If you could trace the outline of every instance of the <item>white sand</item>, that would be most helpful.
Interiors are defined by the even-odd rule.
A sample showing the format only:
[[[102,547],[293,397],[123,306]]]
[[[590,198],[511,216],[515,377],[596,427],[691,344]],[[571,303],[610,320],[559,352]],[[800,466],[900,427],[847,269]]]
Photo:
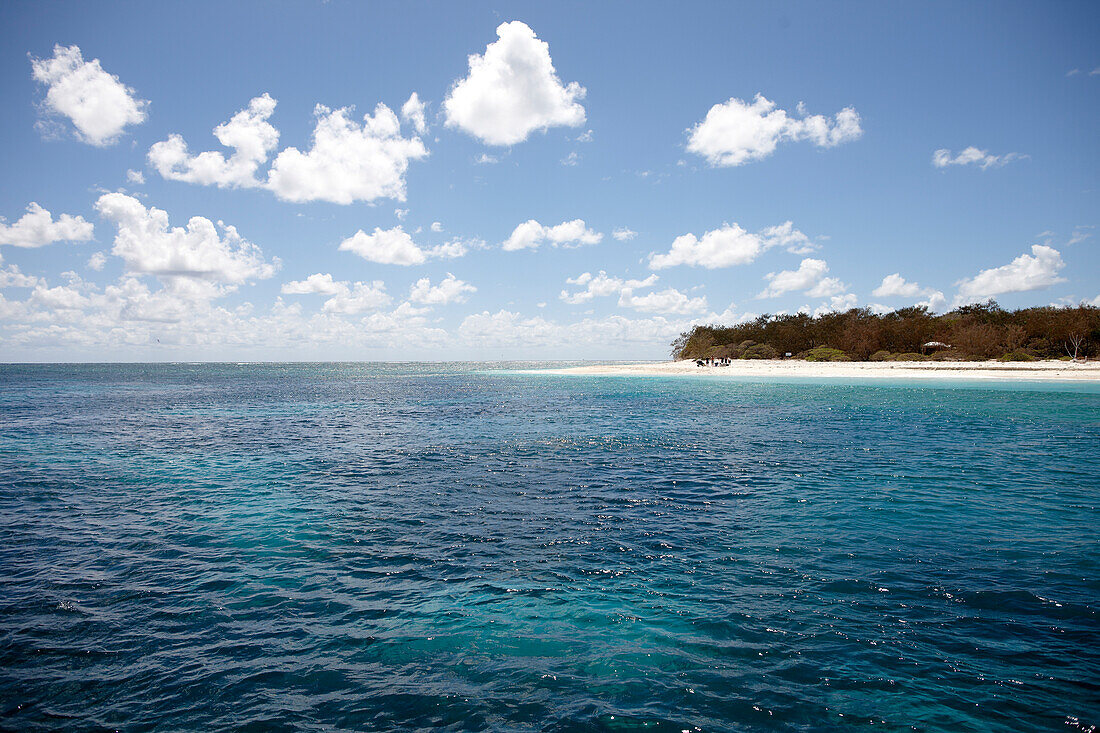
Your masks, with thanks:
[[[673,362],[649,362],[630,364],[579,366],[570,368],[535,370],[539,373],[586,376],[685,376],[750,377],[861,378],[926,379],[1080,381],[1100,381],[1100,362],[1076,363],[1065,361],[1009,362],[809,362],[797,360],[734,360],[731,365],[698,367],[693,360]]]

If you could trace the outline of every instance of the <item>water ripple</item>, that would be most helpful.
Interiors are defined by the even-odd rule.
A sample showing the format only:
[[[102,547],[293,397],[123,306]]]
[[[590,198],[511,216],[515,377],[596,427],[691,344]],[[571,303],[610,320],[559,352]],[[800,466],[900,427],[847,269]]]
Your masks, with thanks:
[[[1100,394],[1085,388],[717,381],[566,378],[511,374],[468,365],[264,365],[0,366],[0,727],[14,729],[467,730],[628,731],[887,729],[1089,729],[1100,721],[1100,550],[1095,531],[1100,471]]]

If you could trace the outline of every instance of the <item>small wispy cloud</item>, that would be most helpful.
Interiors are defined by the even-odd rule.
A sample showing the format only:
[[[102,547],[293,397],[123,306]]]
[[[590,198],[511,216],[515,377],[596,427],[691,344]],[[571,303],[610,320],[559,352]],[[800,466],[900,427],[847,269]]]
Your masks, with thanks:
[[[976,165],[984,170],[990,168],[1003,166],[1014,161],[1029,158],[1028,155],[1012,152],[1001,155],[994,155],[985,150],[971,146],[960,151],[957,155],[953,155],[949,149],[944,148],[936,150],[932,155],[932,165],[937,168],[945,168],[949,166],[955,166]]]
[[[1095,229],[1095,225],[1079,225],[1074,228],[1070,238],[1067,242],[1067,246],[1080,243],[1090,238],[1094,234],[1091,230]]]

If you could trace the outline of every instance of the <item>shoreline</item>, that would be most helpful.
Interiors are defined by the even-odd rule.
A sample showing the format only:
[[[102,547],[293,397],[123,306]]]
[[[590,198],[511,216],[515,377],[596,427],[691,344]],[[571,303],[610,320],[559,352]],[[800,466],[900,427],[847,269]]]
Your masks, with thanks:
[[[782,360],[735,360],[728,366],[697,366],[693,360],[669,362],[645,362],[527,370],[533,373],[569,376],[695,376],[743,378],[748,377],[857,378],[1005,380],[1081,382],[1100,382],[1100,361],[1080,363],[1053,360],[1029,362],[813,362],[786,359]]]

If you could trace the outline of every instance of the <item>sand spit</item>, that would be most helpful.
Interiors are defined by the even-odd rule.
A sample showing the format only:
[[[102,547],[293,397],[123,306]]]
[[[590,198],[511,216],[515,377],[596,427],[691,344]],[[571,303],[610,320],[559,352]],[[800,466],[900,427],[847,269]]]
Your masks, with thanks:
[[[735,360],[728,366],[697,366],[693,360],[671,362],[642,362],[631,364],[597,365],[532,371],[547,374],[590,376],[703,376],[744,378],[749,377],[856,378],[1063,381],[1100,381],[1100,362],[1076,363],[1065,361],[1009,362],[986,361],[982,362],[811,362],[796,360]]]

